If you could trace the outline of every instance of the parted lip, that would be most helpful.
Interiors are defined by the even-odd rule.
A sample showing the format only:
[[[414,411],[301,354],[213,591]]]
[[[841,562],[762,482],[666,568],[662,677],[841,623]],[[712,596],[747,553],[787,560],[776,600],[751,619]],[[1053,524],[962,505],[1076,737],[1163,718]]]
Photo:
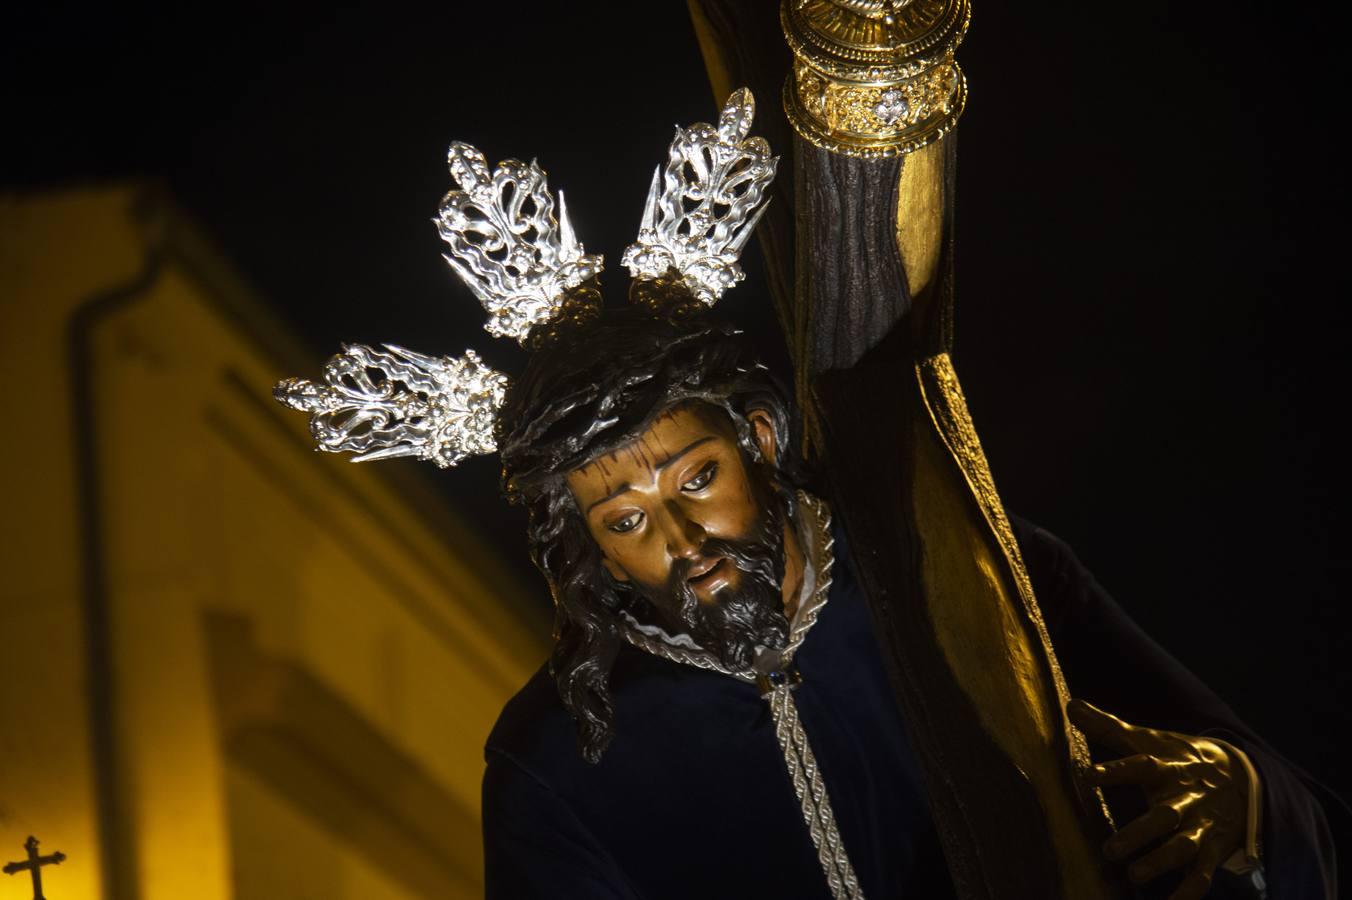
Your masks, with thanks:
[[[687,581],[695,581],[707,574],[717,566],[725,558],[720,556],[714,556],[692,565],[688,572]]]

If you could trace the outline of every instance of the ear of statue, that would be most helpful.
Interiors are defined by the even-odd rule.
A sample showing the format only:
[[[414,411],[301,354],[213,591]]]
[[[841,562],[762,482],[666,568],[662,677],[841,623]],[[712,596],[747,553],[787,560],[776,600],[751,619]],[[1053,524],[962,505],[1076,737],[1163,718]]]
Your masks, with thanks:
[[[777,450],[773,422],[768,412],[760,409],[755,409],[747,413],[747,419],[751,424],[754,438],[764,459],[772,465],[777,464]]]

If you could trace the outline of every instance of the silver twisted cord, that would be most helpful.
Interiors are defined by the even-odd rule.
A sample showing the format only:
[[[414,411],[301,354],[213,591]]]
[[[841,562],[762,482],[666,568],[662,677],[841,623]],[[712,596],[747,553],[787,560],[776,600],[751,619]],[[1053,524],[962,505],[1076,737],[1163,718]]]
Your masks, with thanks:
[[[863,894],[842,842],[824,782],[792,699],[792,687],[786,684],[776,688],[766,695],[775,725],[775,731],[808,828],[833,897],[837,900],[863,900]]]
[[[274,397],[288,407],[311,413],[310,428],[319,450],[356,453],[353,462],[408,456],[429,460],[441,467],[453,466],[468,456],[491,453],[496,449],[492,430],[508,384],[506,376],[486,366],[471,349],[462,358],[434,358],[386,344],[383,351],[355,343],[330,359],[324,368],[324,383],[289,377],[274,387]]]
[[[494,335],[510,337],[524,343],[531,328],[552,319],[561,308],[566,293],[602,272],[603,257],[586,254],[574,232],[561,191],[557,223],[546,174],[534,160],[528,165],[514,159],[503,160],[491,173],[482,152],[467,143],[453,142],[447,155],[450,171],[459,188],[446,194],[435,221],[451,252],[443,256],[474,293],[490,316],[484,328]]]
[[[621,612],[627,626],[621,630],[622,636],[632,645],[651,654],[676,662],[719,673],[755,684],[756,676],[753,671],[739,672],[725,666],[709,653],[701,649],[691,641],[687,646],[659,629],[653,634],[644,633],[643,627],[627,613]]]
[[[809,631],[815,624],[829,596],[829,590],[832,584],[832,570],[834,562],[834,540],[830,530],[830,517],[825,502],[800,490],[797,494],[800,510],[806,511],[812,540],[815,577],[815,583],[812,594],[800,607],[794,618],[788,642],[781,654],[781,666],[787,667]]]
[[[775,174],[778,158],[771,156],[768,143],[762,138],[747,138],[756,107],[750,90],[743,88],[734,91],[724,105],[717,128],[703,122],[676,130],[665,166],[655,169],[637,240],[624,251],[622,262],[635,278],[656,279],[674,267],[697,300],[712,306],[726,290],[745,277],[737,260],[765,208],[761,201]]]

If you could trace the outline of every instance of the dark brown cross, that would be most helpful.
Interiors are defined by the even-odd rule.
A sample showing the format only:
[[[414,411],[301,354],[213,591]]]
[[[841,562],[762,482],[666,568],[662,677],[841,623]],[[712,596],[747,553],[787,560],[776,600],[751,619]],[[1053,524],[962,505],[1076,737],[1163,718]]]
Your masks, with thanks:
[[[6,874],[12,875],[24,870],[30,871],[33,884],[34,894],[33,900],[45,900],[42,891],[40,867],[50,864],[58,864],[65,860],[65,854],[59,851],[46,856],[38,856],[38,849],[39,842],[34,836],[29,836],[24,846],[27,851],[28,857],[27,861],[21,862],[11,862],[4,865],[3,870]]]

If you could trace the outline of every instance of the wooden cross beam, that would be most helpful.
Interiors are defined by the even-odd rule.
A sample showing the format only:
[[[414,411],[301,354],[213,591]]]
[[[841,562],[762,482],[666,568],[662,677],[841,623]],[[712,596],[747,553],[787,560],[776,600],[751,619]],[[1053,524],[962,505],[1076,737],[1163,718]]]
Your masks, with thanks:
[[[30,835],[24,845],[28,855],[28,860],[21,862],[11,862],[4,865],[3,870],[6,874],[13,875],[24,870],[30,871],[33,884],[34,896],[33,900],[45,900],[42,891],[40,867],[51,864],[58,864],[66,859],[65,854],[59,851],[46,856],[39,856],[38,851],[39,842],[35,837]]]

